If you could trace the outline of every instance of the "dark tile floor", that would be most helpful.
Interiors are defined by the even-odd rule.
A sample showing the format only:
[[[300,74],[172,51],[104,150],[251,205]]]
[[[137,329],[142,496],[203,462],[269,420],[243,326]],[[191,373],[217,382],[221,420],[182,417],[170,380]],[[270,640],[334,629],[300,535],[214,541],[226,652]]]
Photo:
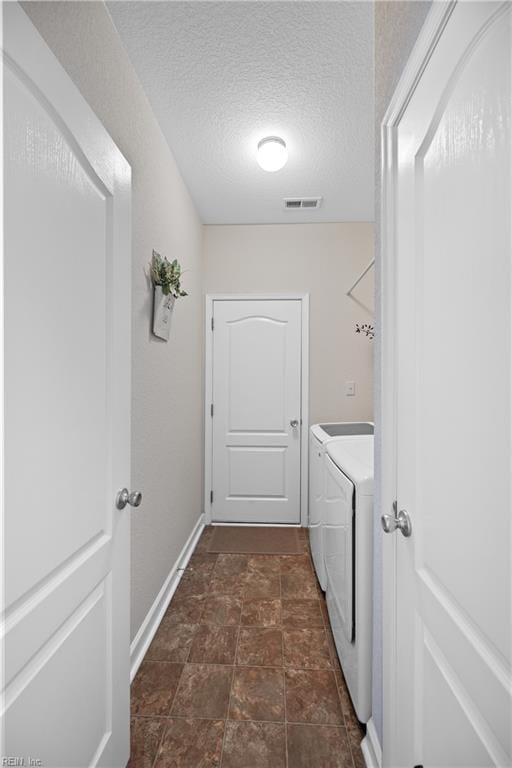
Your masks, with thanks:
[[[302,554],[293,556],[210,554],[207,550],[211,529],[206,527],[163,620],[132,685],[132,751],[129,768],[365,768],[360,746],[363,734],[352,707],[340,667],[328,623],[325,601],[314,576],[305,529],[301,529]]]

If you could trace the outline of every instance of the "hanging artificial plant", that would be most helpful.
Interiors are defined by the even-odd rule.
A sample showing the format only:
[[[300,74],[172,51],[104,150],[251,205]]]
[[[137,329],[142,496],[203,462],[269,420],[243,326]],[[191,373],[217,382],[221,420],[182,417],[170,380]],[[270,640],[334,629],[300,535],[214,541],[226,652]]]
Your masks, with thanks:
[[[183,297],[189,295],[181,289],[181,267],[176,258],[171,262],[165,257],[153,250],[150,271],[152,281],[155,286],[160,286],[164,295],[167,296],[170,294],[175,298]]]
[[[150,274],[154,289],[153,322],[153,333],[158,337],[167,341],[169,337],[172,317],[176,299],[188,295],[181,287],[181,267],[176,258],[171,262],[153,249],[150,267]]]

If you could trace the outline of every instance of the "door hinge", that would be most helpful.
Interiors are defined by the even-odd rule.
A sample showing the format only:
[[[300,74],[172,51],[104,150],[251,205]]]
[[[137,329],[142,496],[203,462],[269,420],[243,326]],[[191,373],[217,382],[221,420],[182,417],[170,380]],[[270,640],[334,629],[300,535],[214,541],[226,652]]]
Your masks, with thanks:
[[[211,322],[211,330],[214,331],[214,319],[212,315]]]
[[[213,490],[211,490],[210,493],[210,503],[213,504],[214,494],[213,495]]]
[[[215,404],[211,403],[210,410],[210,414],[213,419],[214,411],[214,405]]]

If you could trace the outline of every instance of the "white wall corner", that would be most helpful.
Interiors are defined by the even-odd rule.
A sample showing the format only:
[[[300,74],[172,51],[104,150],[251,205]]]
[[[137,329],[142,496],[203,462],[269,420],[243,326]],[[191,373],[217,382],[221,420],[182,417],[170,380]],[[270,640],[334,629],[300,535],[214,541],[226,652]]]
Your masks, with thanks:
[[[382,751],[377,732],[372,718],[371,717],[367,724],[367,730],[366,735],[361,744],[361,747],[367,768],[382,768]]]
[[[204,513],[199,516],[198,520],[163,584],[155,600],[147,614],[130,646],[130,681],[133,681],[138,669],[159,626],[178,585],[184,570],[187,565],[205,526],[205,517]]]

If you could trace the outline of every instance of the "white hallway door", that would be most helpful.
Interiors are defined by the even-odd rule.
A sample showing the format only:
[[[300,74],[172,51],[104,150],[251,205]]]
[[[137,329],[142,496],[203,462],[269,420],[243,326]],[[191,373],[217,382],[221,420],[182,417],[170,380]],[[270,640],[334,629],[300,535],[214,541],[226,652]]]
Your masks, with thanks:
[[[300,523],[301,489],[301,300],[214,300],[214,308],[212,401],[213,405],[212,430],[212,479],[213,501],[211,508],[213,521],[247,523]]]
[[[129,755],[129,508],[115,509],[116,492],[130,481],[130,167],[18,4],[4,5],[3,50],[4,54],[5,410],[5,493],[2,631],[3,676],[1,757],[40,761],[45,768],[122,767]]]
[[[435,8],[430,18],[438,21],[425,68],[395,126],[396,198],[397,460],[397,509],[408,511],[413,533],[407,538],[397,531],[385,541],[396,548],[396,648],[392,695],[386,717],[392,719],[390,744],[384,744],[386,766],[437,768],[507,768],[512,765],[511,590],[511,405],[512,391],[511,368],[511,253],[511,78],[512,48],[510,3],[463,3]]]

